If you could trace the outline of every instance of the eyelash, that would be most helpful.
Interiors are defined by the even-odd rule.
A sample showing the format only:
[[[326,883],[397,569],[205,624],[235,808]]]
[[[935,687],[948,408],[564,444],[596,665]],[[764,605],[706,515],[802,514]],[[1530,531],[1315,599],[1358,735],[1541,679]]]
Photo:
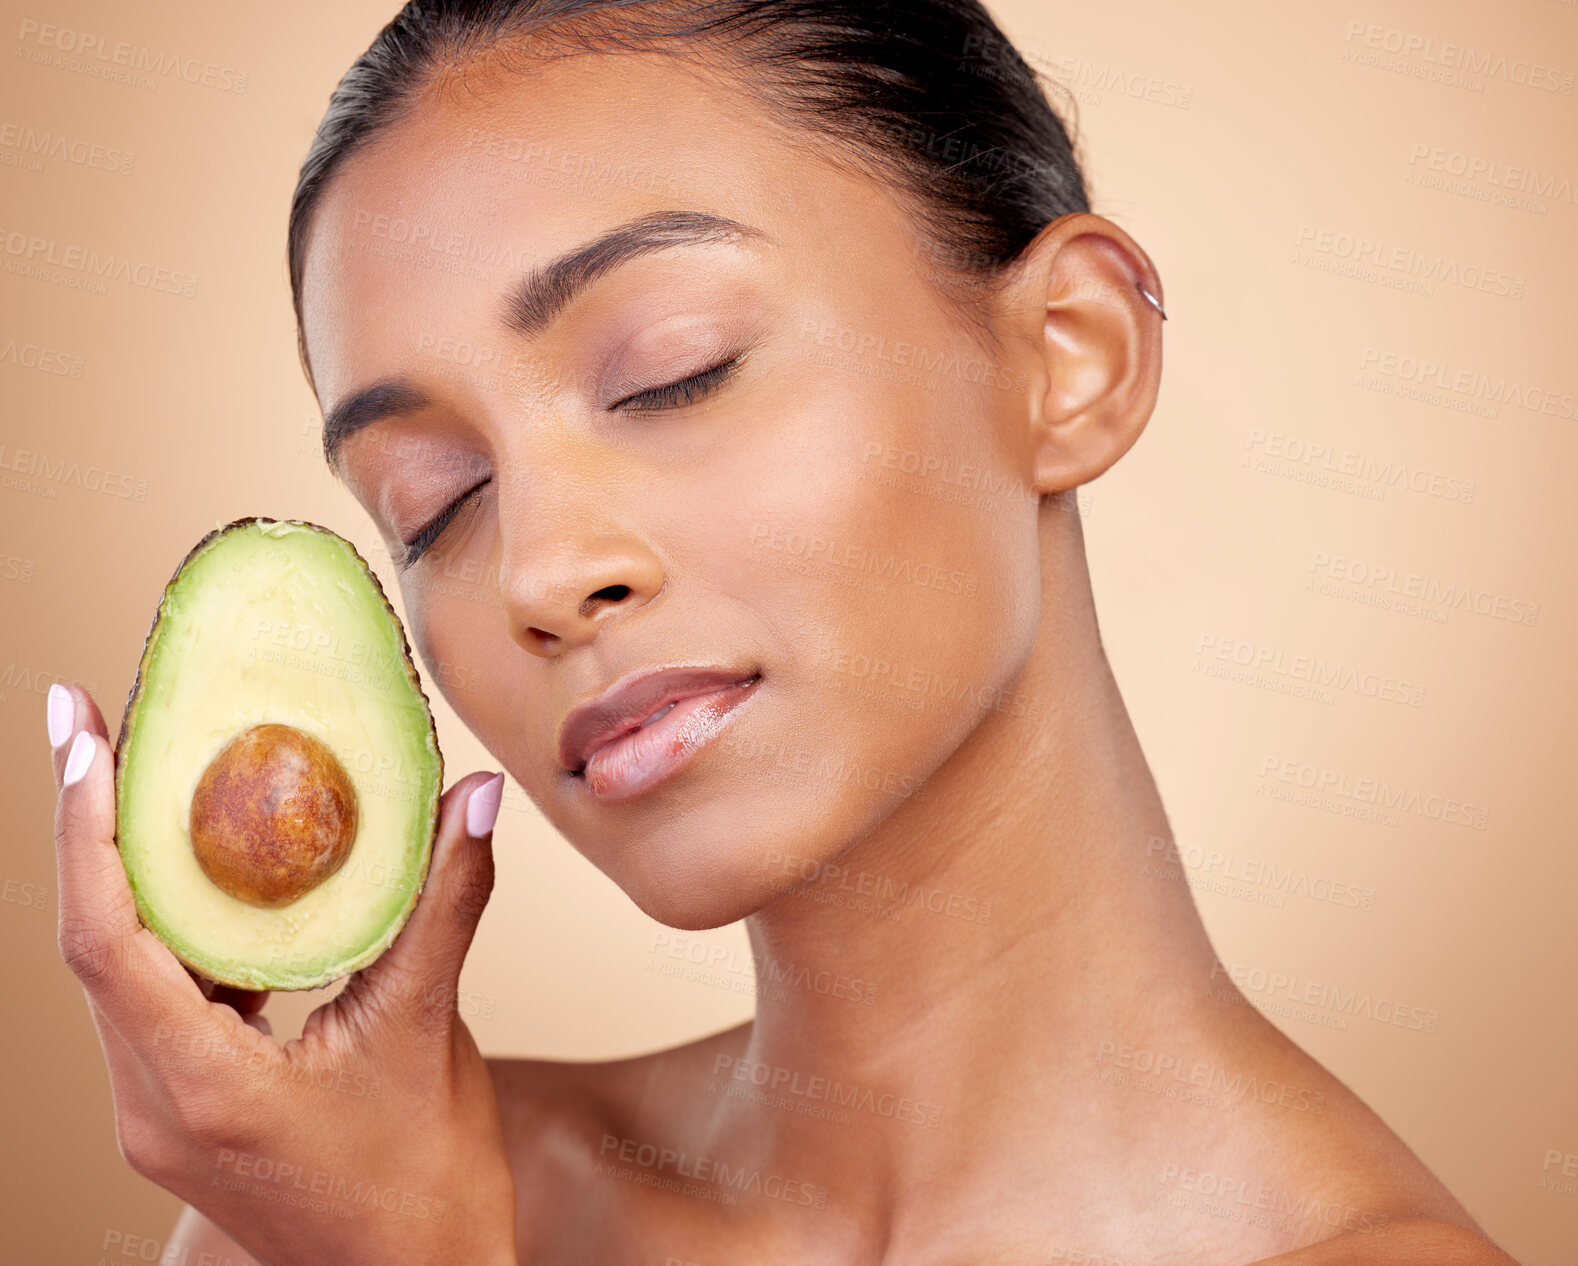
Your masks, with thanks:
[[[633,401],[647,401],[652,402],[637,406],[635,411],[657,410],[692,404],[715,391],[738,368],[744,357],[744,353],[678,382],[641,392],[617,402],[610,409],[629,407]]]
[[[433,543],[468,500],[491,481],[486,478],[458,497],[417,533],[412,540],[404,543],[404,548],[398,564],[400,570],[404,570],[414,564]]]
[[[716,391],[735,371],[743,361],[743,353],[680,381],[638,393],[615,403],[610,410],[630,406],[635,401],[647,401],[633,409],[638,412],[658,410],[692,404]],[[431,546],[467,501],[491,480],[483,480],[458,497],[417,533],[411,541],[406,542],[397,566],[403,570],[414,564]]]

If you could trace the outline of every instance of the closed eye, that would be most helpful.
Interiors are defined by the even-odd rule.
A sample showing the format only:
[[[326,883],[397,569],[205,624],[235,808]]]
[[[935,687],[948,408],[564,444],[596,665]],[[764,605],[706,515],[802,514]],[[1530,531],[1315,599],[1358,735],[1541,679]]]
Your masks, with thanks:
[[[746,357],[743,352],[728,360],[677,382],[640,392],[615,403],[610,410],[623,408],[631,412],[655,411],[692,404],[714,392],[737,371]],[[468,501],[492,480],[484,479],[454,500],[410,540],[405,542],[398,564],[402,571],[414,564],[428,549]]]
[[[487,485],[492,479],[484,479],[454,500],[409,541],[403,542],[404,548],[397,562],[400,571],[409,568],[429,548],[469,499]]]
[[[744,352],[728,360],[680,381],[644,391],[625,398],[610,407],[610,411],[622,408],[632,412],[652,411],[689,405],[711,394],[738,369],[744,359]]]

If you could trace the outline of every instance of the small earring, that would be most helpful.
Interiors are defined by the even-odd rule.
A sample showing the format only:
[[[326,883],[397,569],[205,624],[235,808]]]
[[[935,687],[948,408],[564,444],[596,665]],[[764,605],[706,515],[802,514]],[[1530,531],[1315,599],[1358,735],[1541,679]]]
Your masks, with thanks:
[[[1154,296],[1142,285],[1137,282],[1137,287],[1142,296],[1156,309],[1161,316],[1163,320],[1167,320],[1167,314],[1158,299]]]

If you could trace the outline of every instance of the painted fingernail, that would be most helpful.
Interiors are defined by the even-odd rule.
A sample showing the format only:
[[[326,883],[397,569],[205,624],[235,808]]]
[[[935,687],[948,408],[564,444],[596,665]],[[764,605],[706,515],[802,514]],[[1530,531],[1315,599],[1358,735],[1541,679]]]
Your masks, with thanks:
[[[479,838],[488,834],[494,827],[501,805],[504,777],[500,772],[471,793],[466,808],[466,829],[471,838]]]
[[[77,735],[70,750],[63,774],[63,785],[72,786],[83,777],[90,767],[96,753],[96,745],[92,734],[87,730],[81,730]]]
[[[57,749],[71,737],[75,716],[75,703],[70,691],[61,683],[52,683],[48,692],[47,713],[47,723],[49,738],[52,749]]]

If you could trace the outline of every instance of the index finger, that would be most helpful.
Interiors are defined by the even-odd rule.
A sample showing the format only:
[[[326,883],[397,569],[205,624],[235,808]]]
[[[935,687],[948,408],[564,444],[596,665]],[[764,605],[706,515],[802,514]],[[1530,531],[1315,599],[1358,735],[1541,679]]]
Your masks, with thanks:
[[[58,950],[100,1011],[127,1038],[162,1024],[183,1033],[212,1020],[202,992],[170,950],[141,924],[115,841],[114,755],[101,714],[91,699],[76,687],[62,686],[71,698],[73,737],[55,747],[54,763],[59,789],[55,821],[59,902]],[[53,720],[62,720],[66,707],[52,686],[51,701]]]

